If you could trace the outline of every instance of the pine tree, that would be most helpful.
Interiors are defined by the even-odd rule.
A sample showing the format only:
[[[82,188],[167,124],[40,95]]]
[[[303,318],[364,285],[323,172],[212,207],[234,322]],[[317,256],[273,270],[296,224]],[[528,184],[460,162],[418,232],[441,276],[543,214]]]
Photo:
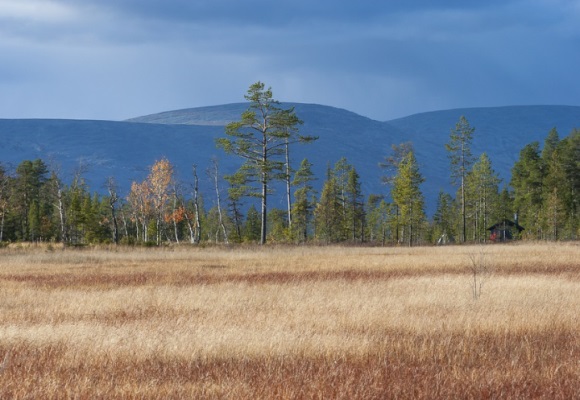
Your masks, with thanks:
[[[368,240],[373,243],[380,242],[383,247],[385,245],[390,233],[388,215],[389,217],[389,204],[385,201],[383,196],[371,194],[367,200],[366,211],[366,229]]]
[[[278,242],[286,242],[288,238],[289,229],[288,216],[287,212],[284,210],[276,208],[272,208],[269,212],[268,221],[269,225],[268,230],[268,235],[269,241]]]
[[[543,202],[543,180],[544,176],[538,141],[525,146],[520,153],[519,158],[512,169],[512,176],[510,184],[514,191],[514,207],[519,220],[519,224],[526,228],[526,235],[535,239],[542,239],[542,233],[541,218]]]
[[[261,228],[260,243],[265,245],[267,230],[267,203],[271,180],[279,178],[282,174],[284,163],[282,159],[288,145],[298,142],[307,142],[314,139],[310,137],[298,135],[298,125],[303,123],[296,115],[293,108],[285,110],[280,108],[279,102],[273,99],[271,88],[266,90],[264,83],[258,82],[251,85],[245,97],[250,103],[249,109],[242,114],[240,121],[230,123],[226,127],[227,138],[221,138],[217,140],[217,145],[228,153],[237,155],[246,161],[243,173],[252,178],[247,181],[256,181],[260,186],[251,194],[261,199]]]
[[[327,168],[327,177],[322,189],[320,197],[315,209],[315,218],[316,236],[319,240],[323,240],[327,243],[337,242],[342,239],[341,231],[344,224],[344,215],[342,211],[342,204],[339,195],[339,189],[333,169]]]
[[[27,160],[20,163],[16,169],[16,174],[13,187],[13,198],[14,210],[18,220],[17,237],[22,240],[30,241],[39,239],[40,233],[40,226],[41,212],[43,209],[44,194],[43,189],[47,180],[48,169],[42,160],[38,159],[33,161]]]
[[[251,186],[249,184],[249,175],[243,171],[244,165],[237,172],[231,175],[227,175],[223,178],[229,183],[228,192],[228,209],[230,217],[234,224],[234,231],[231,239],[235,242],[241,242],[243,239],[242,229],[244,221],[243,206],[244,208],[244,199],[249,196],[252,192]]]
[[[308,233],[311,228],[315,203],[315,192],[311,183],[315,178],[311,170],[312,164],[306,159],[304,159],[295,174],[292,185],[299,188],[294,193],[294,201],[292,209],[293,221],[291,228],[292,232],[292,236],[303,242],[308,241]]]
[[[337,161],[333,168],[332,175],[335,181],[336,197],[338,204],[336,210],[339,214],[340,224],[336,229],[335,235],[339,241],[348,240],[350,237],[351,226],[348,215],[349,211],[348,186],[349,175],[353,167],[344,156]]]
[[[346,217],[349,228],[349,239],[353,241],[364,241],[364,235],[365,219],[364,200],[361,188],[360,177],[353,166],[348,172],[348,178],[345,196],[346,198]]]
[[[434,235],[433,239],[439,244],[444,244],[450,242],[454,242],[456,233],[454,228],[455,222],[455,209],[454,200],[450,194],[439,191],[436,209],[433,219],[434,227],[433,231]]]
[[[399,164],[397,176],[395,177],[391,193],[393,200],[397,205],[400,211],[401,221],[401,225],[403,229],[402,239],[411,246],[418,241],[419,236],[419,232],[425,220],[424,205],[424,198],[419,186],[425,181],[421,174],[413,152],[409,152]]]
[[[561,197],[564,204],[566,219],[565,230],[567,239],[578,239],[580,236],[580,130],[576,129],[571,132],[569,136],[563,139],[558,146],[558,156],[560,160],[560,164],[565,176],[562,186],[562,193]]]
[[[393,143],[391,146],[391,154],[385,157],[383,162],[379,163],[379,167],[385,171],[385,175],[381,176],[381,181],[386,185],[392,185],[393,182],[397,174],[399,164],[403,159],[406,156],[411,152],[414,152],[414,148],[412,142],[405,142],[398,145]]]
[[[410,153],[414,151],[414,146],[410,141],[398,144],[391,144],[391,154],[385,157],[383,162],[379,163],[379,166],[386,172],[381,178],[382,183],[388,186],[392,197],[393,185],[398,174],[400,162]],[[390,231],[394,234],[392,238],[395,243],[399,243],[401,230],[400,219],[400,211],[397,203],[394,201],[388,205],[388,214],[387,218],[389,222]]]
[[[471,151],[471,143],[473,139],[473,135],[475,128],[471,127],[465,116],[461,116],[454,129],[451,130],[450,138],[450,142],[444,146],[448,152],[451,164],[451,171],[452,183],[459,186],[459,199],[461,207],[462,224],[461,235],[461,241],[464,242],[466,241],[466,187],[466,179],[467,175],[470,170],[473,163],[473,157]]]
[[[484,152],[473,166],[473,168],[467,176],[466,184],[469,201],[469,206],[472,235],[475,242],[487,241],[487,228],[492,220],[496,218],[499,213],[499,184],[501,180],[493,169],[490,160]]]
[[[248,211],[246,218],[245,224],[243,230],[243,237],[245,241],[256,242],[260,240],[261,236],[261,222],[259,214],[254,205],[252,205]]]

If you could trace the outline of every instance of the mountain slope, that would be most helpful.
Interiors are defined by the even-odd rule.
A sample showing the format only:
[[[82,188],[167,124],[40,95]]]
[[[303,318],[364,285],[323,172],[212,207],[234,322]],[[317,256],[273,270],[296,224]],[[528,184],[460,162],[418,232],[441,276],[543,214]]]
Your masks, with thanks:
[[[348,111],[319,105],[284,103],[285,107],[295,107],[297,115],[305,121],[303,132],[321,137],[316,143],[299,151],[317,165],[317,175],[322,179],[327,162],[335,163],[341,156],[346,156],[362,175],[367,193],[384,193],[387,189],[379,184],[381,172],[377,165],[390,150],[390,145],[408,141],[413,142],[422,171],[426,179],[423,189],[427,199],[428,207],[431,212],[439,190],[454,192],[449,183],[449,163],[444,144],[448,142],[450,132],[461,115],[465,116],[476,129],[473,144],[473,153],[477,156],[485,151],[491,159],[495,170],[508,185],[511,174],[511,169],[523,146],[533,141],[543,141],[550,129],[557,127],[561,137],[568,135],[573,128],[580,127],[580,107],[570,106],[518,106],[456,109],[416,114],[403,118],[382,122],[372,120]],[[224,125],[239,118],[240,114],[248,107],[246,103],[174,111],[137,118],[133,121],[175,124]]]
[[[448,190],[449,174],[449,164],[444,144],[449,142],[450,130],[454,128],[460,116],[464,115],[475,129],[472,150],[476,157],[485,152],[490,157],[493,166],[507,186],[511,177],[511,169],[519,156],[519,152],[527,144],[537,140],[542,145],[549,131],[554,127],[558,129],[561,138],[565,137],[575,128],[580,126],[580,107],[564,106],[510,106],[506,107],[472,108],[438,111],[413,115],[403,118],[389,121],[386,123],[405,133],[408,140],[414,143],[426,177],[431,180],[431,191],[438,188]]]
[[[377,164],[390,152],[390,145],[412,140],[426,181],[423,187],[430,214],[434,209],[438,190],[454,191],[449,184],[449,164],[444,145],[449,139],[449,133],[461,115],[465,115],[476,129],[473,150],[476,155],[487,152],[500,176],[507,182],[510,176],[510,170],[522,147],[529,142],[537,140],[542,142],[552,127],[557,127],[562,138],[575,127],[580,127],[580,107],[554,106],[531,106],[461,109],[424,113],[385,122],[376,121],[342,109],[312,104],[284,103],[284,107],[293,106],[304,123],[301,133],[319,136],[319,140],[309,145],[296,145],[291,152],[296,166],[305,157],[313,163],[318,187],[322,185],[328,163],[332,165],[343,156],[354,165],[361,176],[365,193],[387,193],[387,189],[380,183],[381,171]],[[208,205],[211,205],[211,185],[203,172],[210,164],[212,156],[219,159],[222,174],[233,173],[240,164],[240,159],[226,155],[215,147],[215,139],[224,136],[224,125],[237,119],[247,107],[247,102],[225,105],[173,111],[136,118],[125,122],[64,120],[0,120],[0,162],[15,165],[25,159],[39,158],[61,165],[65,181],[70,181],[73,172],[81,163],[88,167],[85,177],[93,190],[103,190],[102,186],[107,176],[114,176],[126,193],[131,181],[144,179],[151,164],[165,155],[175,166],[180,180],[191,183],[191,165],[197,164]],[[270,205],[277,207],[285,207],[281,196],[274,196]]]

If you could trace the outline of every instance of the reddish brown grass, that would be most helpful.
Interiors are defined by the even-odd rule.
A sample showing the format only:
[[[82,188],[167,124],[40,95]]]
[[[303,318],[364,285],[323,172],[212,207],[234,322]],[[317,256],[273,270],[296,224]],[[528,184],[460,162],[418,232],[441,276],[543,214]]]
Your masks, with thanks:
[[[182,248],[158,251],[124,250],[53,251],[26,249],[0,251],[0,361],[0,398],[87,399],[154,399],[163,398],[288,399],[481,398],[574,399],[580,392],[580,325],[576,312],[580,304],[580,247],[572,244],[560,245],[538,244],[534,246],[492,246],[485,248],[495,265],[478,301],[470,296],[469,255],[482,249],[463,247],[440,249],[396,249],[300,248],[227,250]]]

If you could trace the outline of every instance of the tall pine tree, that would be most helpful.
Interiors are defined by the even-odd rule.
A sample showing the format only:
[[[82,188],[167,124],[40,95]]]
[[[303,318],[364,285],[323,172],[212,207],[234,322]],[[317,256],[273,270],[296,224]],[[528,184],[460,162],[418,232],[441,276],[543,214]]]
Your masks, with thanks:
[[[465,116],[461,116],[459,120],[451,131],[449,143],[445,145],[446,149],[449,153],[449,157],[451,165],[451,171],[452,183],[459,186],[459,192],[462,222],[461,233],[461,241],[466,242],[466,201],[466,181],[467,175],[470,170],[473,163],[473,156],[471,150],[471,145],[475,128],[471,127]]]
[[[279,102],[273,99],[271,88],[265,89],[265,85],[261,82],[256,82],[250,86],[244,98],[251,103],[249,107],[241,116],[241,120],[226,125],[226,138],[217,139],[217,145],[228,153],[239,155],[246,163],[242,172],[252,178],[247,180],[257,182],[259,186],[251,194],[259,198],[261,202],[261,228],[260,243],[265,245],[267,234],[267,202],[271,181],[285,175],[283,171],[284,163],[283,158],[289,145],[298,142],[308,142],[314,138],[298,134],[298,127],[302,122],[296,115],[293,108],[287,109],[282,109]]]

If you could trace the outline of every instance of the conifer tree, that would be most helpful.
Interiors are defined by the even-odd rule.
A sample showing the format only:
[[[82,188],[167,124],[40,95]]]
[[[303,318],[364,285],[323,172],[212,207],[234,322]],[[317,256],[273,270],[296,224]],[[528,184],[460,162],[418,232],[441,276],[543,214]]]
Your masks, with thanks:
[[[564,223],[565,216],[564,203],[565,192],[567,191],[566,178],[562,164],[562,160],[559,154],[560,150],[560,142],[559,135],[555,127],[548,134],[545,140],[541,155],[543,177],[542,186],[542,198],[543,202],[541,215],[542,229],[542,236],[547,239],[558,240]]]
[[[269,212],[268,221],[269,226],[268,231],[268,237],[270,241],[279,242],[286,242],[288,238],[289,226],[287,217],[288,217],[287,211],[280,209],[276,208],[272,208]]]
[[[45,201],[43,189],[47,180],[48,169],[42,160],[38,159],[32,161],[26,160],[17,165],[13,188],[13,198],[14,210],[18,220],[17,238],[21,240],[32,241],[39,239],[41,211],[43,210],[43,202]]]
[[[498,217],[499,211],[499,184],[501,180],[492,168],[491,161],[484,152],[473,166],[472,170],[468,174],[466,183],[470,209],[473,240],[478,242],[487,240],[487,228],[491,220]]]
[[[371,194],[367,200],[366,211],[366,228],[368,240],[371,242],[379,242],[384,246],[389,235],[389,206],[383,196]]]
[[[0,162],[0,243],[4,241],[4,231],[5,223],[9,205],[10,185],[10,179],[3,165]]]
[[[566,238],[571,239],[578,239],[580,236],[580,129],[574,129],[569,136],[565,138],[559,143],[558,150],[558,157],[565,177],[562,183],[562,193],[561,197],[564,204],[566,219]]]
[[[439,191],[436,209],[433,217],[434,227],[434,235],[433,239],[439,244],[443,244],[454,241],[456,232],[454,228],[455,224],[455,208],[454,201],[451,195],[442,191]]]
[[[361,188],[360,177],[353,166],[348,172],[348,178],[345,196],[346,196],[346,213],[349,235],[349,239],[353,241],[359,240],[364,241],[365,214],[364,205],[364,200]]]
[[[520,223],[526,230],[526,235],[538,239],[542,238],[541,216],[543,203],[543,182],[544,176],[538,141],[525,146],[520,153],[519,158],[512,169],[512,175],[510,184],[514,191],[514,207]]]
[[[392,185],[398,171],[398,165],[409,152],[414,152],[414,148],[412,142],[406,142],[399,144],[391,144],[391,153],[387,156],[385,156],[383,162],[379,162],[379,167],[383,169],[386,173],[381,177],[381,181],[386,185]]]
[[[397,205],[400,212],[403,230],[402,239],[410,246],[417,242],[419,236],[419,232],[425,220],[424,205],[424,198],[419,186],[425,181],[421,174],[413,152],[409,152],[400,162],[398,168],[398,172],[394,180],[391,193],[393,200]]]
[[[451,164],[451,171],[452,183],[459,186],[459,192],[462,222],[461,237],[462,242],[466,242],[466,179],[467,175],[470,170],[473,163],[473,158],[471,150],[471,145],[475,128],[471,127],[465,116],[461,116],[459,120],[451,131],[449,143],[445,145],[446,149],[449,153],[449,157]]]
[[[398,144],[391,144],[391,153],[385,157],[383,162],[379,163],[379,166],[386,172],[381,178],[382,183],[389,187],[390,194],[392,193],[393,185],[398,173],[400,163],[409,153],[414,152],[414,146],[410,141]],[[388,219],[392,234],[394,234],[392,239],[397,243],[400,241],[400,211],[397,203],[393,201],[388,206]]]
[[[315,209],[315,218],[316,234],[317,238],[328,243],[336,242],[342,239],[341,231],[344,224],[342,205],[339,195],[339,189],[336,178],[332,169],[328,166],[327,171],[327,177],[322,189],[320,197]]]
[[[271,180],[281,177],[284,164],[282,160],[288,145],[298,142],[308,142],[314,138],[298,134],[298,125],[303,123],[296,115],[293,108],[287,109],[280,108],[280,103],[273,99],[271,88],[265,89],[265,85],[261,82],[257,82],[251,85],[245,97],[250,103],[249,109],[242,114],[240,121],[230,123],[226,127],[227,138],[221,138],[217,140],[217,145],[228,153],[237,155],[244,159],[245,165],[243,172],[259,185],[251,194],[261,199],[261,228],[260,243],[265,245],[267,226],[267,203]]]
[[[294,201],[292,209],[293,223],[290,227],[292,231],[292,236],[303,242],[308,241],[308,234],[312,220],[315,201],[315,192],[311,182],[316,179],[311,169],[313,165],[306,159],[304,159],[295,174],[292,185],[299,188],[294,193]]]
[[[234,226],[233,238],[230,238],[235,242],[241,242],[243,239],[243,235],[242,228],[244,224],[244,215],[243,213],[244,199],[250,195],[252,191],[251,187],[249,184],[249,175],[244,172],[244,165],[237,172],[231,175],[227,175],[223,178],[229,183],[228,192],[228,210]]]
[[[256,242],[260,240],[261,236],[261,222],[260,217],[256,208],[253,204],[247,213],[245,224],[243,229],[244,233],[243,236],[245,241]]]

